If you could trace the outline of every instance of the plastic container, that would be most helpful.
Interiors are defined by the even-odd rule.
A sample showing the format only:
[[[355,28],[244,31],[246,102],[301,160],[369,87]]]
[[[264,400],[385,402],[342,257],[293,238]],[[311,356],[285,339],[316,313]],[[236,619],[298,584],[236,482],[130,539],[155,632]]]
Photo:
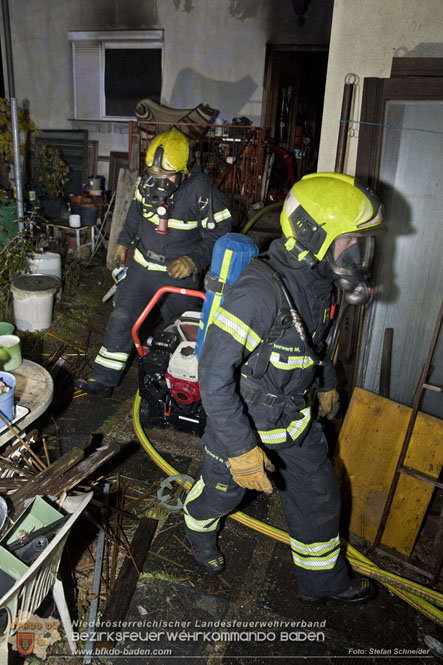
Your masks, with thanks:
[[[9,335],[13,334],[15,327],[14,325],[8,322],[0,322],[0,336],[3,335]]]
[[[20,275],[14,278],[11,283],[11,289],[13,296],[13,303],[15,323],[18,330],[23,331],[30,331],[41,330],[49,328],[52,322],[54,299],[54,295],[61,285],[61,280],[53,275],[33,274],[31,275]]]
[[[80,214],[71,214],[69,217],[69,226],[73,228],[80,228],[81,224],[81,218]],[[80,211],[80,207],[79,205],[79,209]]]
[[[98,210],[97,206],[91,203],[82,203],[80,207],[80,211],[81,223],[82,226],[91,226],[95,225],[97,220]]]
[[[3,597],[14,585],[28,570],[28,566],[21,561],[5,548],[0,546],[0,597]]]
[[[61,263],[61,258],[60,254],[49,252],[43,252],[32,255],[33,257],[30,262],[30,266],[32,274],[42,274],[53,275],[61,279],[62,274]]]
[[[47,526],[61,519],[63,514],[48,503],[45,499],[40,496],[36,496],[14,523],[1,538],[1,546],[5,547],[9,546],[22,537],[22,533],[30,533]]]
[[[47,252],[38,253],[34,254],[30,262],[30,271],[32,274],[53,275],[60,279],[60,287],[57,293],[57,298],[60,299],[62,295],[62,289],[61,285],[62,279],[62,267],[60,254],[46,251]]]
[[[9,372],[14,370],[21,366],[22,360],[20,338],[15,335],[0,335],[0,369]]]
[[[14,375],[4,371],[0,371],[0,381],[3,381],[6,385],[10,387],[10,391],[5,393],[0,394],[0,414],[10,423],[14,418],[14,398],[16,383],[16,379]],[[0,427],[4,426],[4,422],[0,420]]]
[[[85,198],[81,195],[71,195],[70,198],[70,210],[72,214],[79,214],[80,212],[80,206],[84,199]]]

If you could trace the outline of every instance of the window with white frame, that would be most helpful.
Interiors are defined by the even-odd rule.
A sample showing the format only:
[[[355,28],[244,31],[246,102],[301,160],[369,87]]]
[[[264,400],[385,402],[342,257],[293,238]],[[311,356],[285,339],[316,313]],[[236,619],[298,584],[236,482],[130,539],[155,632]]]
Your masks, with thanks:
[[[69,32],[68,37],[72,44],[74,95],[74,118],[81,120],[129,120],[135,118],[135,106],[142,98],[150,98],[160,104],[162,77],[163,45],[163,30],[144,30],[142,31],[103,31]]]

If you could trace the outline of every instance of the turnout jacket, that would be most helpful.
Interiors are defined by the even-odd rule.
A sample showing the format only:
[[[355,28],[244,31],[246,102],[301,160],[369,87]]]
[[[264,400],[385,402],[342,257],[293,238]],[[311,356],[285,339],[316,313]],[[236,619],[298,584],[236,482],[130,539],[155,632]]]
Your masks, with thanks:
[[[118,244],[128,247],[136,240],[134,260],[150,270],[167,270],[166,263],[176,258],[187,255],[194,261],[197,271],[209,266],[214,243],[217,239],[230,231],[232,219],[228,209],[226,199],[209,177],[202,173],[199,166],[195,164],[189,176],[181,183],[179,187],[166,201],[169,207],[168,234],[160,234],[156,232],[159,222],[156,210],[141,194],[137,186],[134,198],[130,206],[124,226],[118,238]]]
[[[314,385],[321,392],[336,388],[337,380],[334,366],[328,358],[317,365],[296,329],[292,326],[284,330],[282,336],[272,344],[268,364],[262,378],[254,378],[258,348],[267,338],[278,312],[278,300],[275,288],[267,276],[250,263],[233,285],[226,289],[223,304],[218,309],[208,330],[199,363],[199,380],[202,402],[208,418],[207,441],[214,450],[225,457],[238,456],[251,449],[259,442],[271,448],[300,444],[310,428],[311,416],[307,390]],[[325,339],[329,327],[333,287],[331,280],[320,273],[317,267],[311,268],[303,266],[284,248],[284,238],[273,242],[268,253],[270,265],[279,272],[308,331],[312,349],[321,357],[325,354]],[[257,393],[251,398],[251,386]]]

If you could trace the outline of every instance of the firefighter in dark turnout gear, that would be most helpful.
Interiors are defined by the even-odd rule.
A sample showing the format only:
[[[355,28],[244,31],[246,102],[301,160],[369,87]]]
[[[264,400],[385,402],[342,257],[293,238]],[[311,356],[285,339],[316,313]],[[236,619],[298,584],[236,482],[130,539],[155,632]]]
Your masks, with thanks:
[[[311,417],[310,388],[316,388],[321,412],[332,418],[338,408],[337,377],[332,363],[325,355],[325,339],[330,323],[331,301],[334,280],[347,289],[348,297],[357,298],[357,293],[368,294],[365,271],[370,257],[371,235],[382,226],[381,204],[372,191],[351,177],[337,173],[307,175],[293,186],[285,202],[281,218],[283,237],[272,243],[266,257],[253,259],[234,284],[225,291],[225,297],[208,329],[199,364],[199,384],[208,422],[202,440],[203,466],[187,496],[184,508],[186,533],[197,561],[209,571],[219,572],[223,569],[224,559],[216,544],[220,518],[236,508],[247,488],[272,493],[272,485],[265,471],[274,471],[287,521],[300,596],[306,600],[332,599],[346,603],[363,602],[374,594],[369,580],[350,579],[344,560],[340,556],[339,522],[340,504],[338,484],[328,457],[328,447],[320,424]]]
[[[137,188],[122,231],[119,236],[115,256],[117,261],[123,261],[130,247],[126,278],[119,283],[114,299],[115,308],[108,321],[103,344],[95,360],[91,377],[87,380],[81,379],[76,382],[77,387],[91,394],[109,396],[119,381],[133,346],[131,331],[133,324],[153,295],[164,285],[192,289],[197,288],[196,274],[209,265],[215,240],[231,230],[231,216],[224,196],[196,164],[192,166],[188,141],[182,133],[176,130],[169,130],[154,137],[146,153],[146,168]],[[166,321],[195,306],[196,299],[168,293],[159,302],[162,317]]]

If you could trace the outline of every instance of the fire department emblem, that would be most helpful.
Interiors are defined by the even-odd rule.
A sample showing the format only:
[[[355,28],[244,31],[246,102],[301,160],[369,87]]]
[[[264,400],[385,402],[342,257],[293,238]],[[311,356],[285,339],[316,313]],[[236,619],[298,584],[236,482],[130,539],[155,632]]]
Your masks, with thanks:
[[[35,633],[27,632],[17,632],[17,650],[20,654],[24,655],[28,655],[32,653],[34,649],[35,643]]]

